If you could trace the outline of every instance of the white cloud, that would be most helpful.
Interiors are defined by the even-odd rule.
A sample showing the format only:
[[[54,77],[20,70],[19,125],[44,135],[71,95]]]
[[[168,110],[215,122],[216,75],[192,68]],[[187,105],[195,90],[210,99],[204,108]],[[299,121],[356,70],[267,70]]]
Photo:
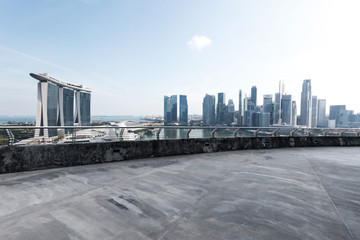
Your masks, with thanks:
[[[200,36],[194,35],[191,40],[187,42],[188,47],[191,49],[201,51],[202,49],[207,47],[211,45],[212,41],[211,39],[205,36]]]

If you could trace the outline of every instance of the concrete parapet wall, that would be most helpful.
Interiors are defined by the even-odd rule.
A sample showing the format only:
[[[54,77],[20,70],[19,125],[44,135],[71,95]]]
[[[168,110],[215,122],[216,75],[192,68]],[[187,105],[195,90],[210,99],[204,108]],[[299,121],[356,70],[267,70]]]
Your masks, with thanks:
[[[321,137],[263,137],[229,138],[195,139],[162,140],[144,141],[130,141],[95,143],[88,143],[45,145],[12,146],[0,147],[0,173],[7,173],[43,169],[62,167],[119,161],[133,159],[159,157],[176,155],[202,153],[250,149],[301,147],[334,146],[360,146],[360,137],[353,137],[323,136]]]

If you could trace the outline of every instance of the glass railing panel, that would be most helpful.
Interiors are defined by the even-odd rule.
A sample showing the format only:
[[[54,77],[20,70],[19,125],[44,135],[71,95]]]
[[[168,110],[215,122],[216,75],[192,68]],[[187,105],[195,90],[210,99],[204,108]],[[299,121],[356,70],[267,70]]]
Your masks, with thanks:
[[[64,143],[87,142],[131,141],[140,141],[164,139],[210,138],[213,136],[217,138],[252,137],[262,137],[302,136],[359,136],[360,132],[359,128],[339,129],[315,128],[270,127],[258,128],[236,127],[204,127],[162,126],[131,126],[127,127],[113,126],[65,127],[49,127],[53,132],[58,133],[49,138],[41,137],[34,138],[35,132],[43,133],[48,132],[45,127],[38,128],[31,126],[0,126],[0,145],[23,144],[49,144]]]
[[[202,129],[192,129],[189,135],[189,138],[211,138],[211,133],[213,129],[214,131],[214,128],[204,128]]]
[[[7,134],[5,129],[0,129],[0,145],[8,145],[9,141],[9,139],[8,134]]]

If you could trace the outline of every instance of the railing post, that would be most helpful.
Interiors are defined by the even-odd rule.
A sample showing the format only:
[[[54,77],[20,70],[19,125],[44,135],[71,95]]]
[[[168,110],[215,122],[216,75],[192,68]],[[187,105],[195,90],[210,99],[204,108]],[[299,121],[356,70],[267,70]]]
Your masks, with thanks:
[[[273,130],[272,136],[275,137],[276,137],[276,133],[280,131],[280,128],[277,128],[274,132]]]
[[[235,129],[234,136],[235,138],[237,134],[240,130],[240,129],[239,127],[236,131]]]
[[[115,127],[114,130],[116,137],[119,138],[120,134],[118,133],[121,133],[117,131],[120,129]]]
[[[327,134],[330,130],[331,129],[327,129],[324,134],[324,136],[327,136]]]
[[[162,129],[163,128],[159,128],[159,129],[156,133],[156,137],[158,141],[160,138],[160,136],[159,136]]]
[[[214,128],[216,129],[212,130],[211,134],[211,138],[214,138],[215,132],[216,132],[218,128]]]
[[[186,138],[189,139],[190,137],[189,138],[190,133],[192,130],[193,129],[188,129],[186,133]]]
[[[9,138],[8,145],[10,146],[14,144],[14,136],[11,130],[10,129],[6,129],[7,134]]]
[[[307,136],[310,136],[314,129],[310,130],[307,134]]]
[[[125,130],[124,128],[121,128],[119,132],[119,140],[121,141],[125,140],[123,138],[123,134]]]
[[[290,132],[290,136],[293,137],[295,132],[300,128],[296,128]]]
[[[123,138],[127,136],[124,131],[134,128],[138,128],[151,129],[153,134],[151,139],[160,140],[160,134],[163,129],[180,129],[185,132],[186,135],[180,134],[182,139],[190,139],[190,135],[195,128],[195,130],[202,129],[206,129],[207,133],[210,129],[210,135],[205,135],[204,137],[216,138],[215,134],[219,129],[223,129],[226,127],[215,127],[217,126],[201,127],[197,128],[192,126],[183,127],[155,126],[139,126],[122,127],[118,126],[114,127],[100,126],[94,126],[94,129],[112,129],[108,134],[113,139],[120,139],[120,141],[124,140]],[[325,136],[325,137],[333,135],[340,136],[355,136],[360,137],[360,128],[344,128],[340,129],[322,128],[308,128],[294,127],[292,128],[286,128],[287,136],[293,137],[298,134],[308,136]],[[77,142],[77,131],[84,129],[91,129],[91,127],[79,126],[62,126],[64,127],[56,126],[17,126],[16,128],[13,126],[0,126],[9,138],[8,145],[12,145],[15,144],[15,138],[12,130],[15,129],[58,129],[58,132],[64,133],[66,135],[65,142]],[[265,134],[270,137],[284,136],[283,129],[282,127],[258,127],[251,128],[239,127],[235,127],[227,130],[231,133],[225,137],[233,138],[245,136],[251,136],[251,132],[254,137],[258,137],[260,132],[261,136]],[[36,140],[40,140],[40,143],[45,143],[50,141],[42,136],[36,138]],[[92,136],[91,131],[86,135],[97,138],[100,135]],[[79,137],[83,137],[81,130]],[[220,132],[219,136],[222,136],[222,132]],[[280,130],[282,134],[279,134]],[[113,132],[115,128],[115,133]],[[273,131],[266,131],[271,130]]]
[[[73,128],[72,138],[72,142],[75,142],[76,140],[76,128]]]

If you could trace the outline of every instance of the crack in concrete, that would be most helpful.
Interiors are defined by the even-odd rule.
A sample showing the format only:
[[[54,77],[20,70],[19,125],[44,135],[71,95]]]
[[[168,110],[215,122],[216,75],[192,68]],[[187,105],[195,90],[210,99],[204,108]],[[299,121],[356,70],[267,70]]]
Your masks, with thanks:
[[[309,161],[309,154],[305,152],[304,151],[305,159],[306,161],[312,171],[318,182],[321,186],[325,192],[326,194],[326,195],[331,203],[337,214],[339,215],[340,219],[349,233],[349,234],[353,240],[356,240],[355,236],[353,234],[350,230],[336,206],[333,201],[326,189],[320,180],[318,176],[312,166],[310,162]]]
[[[217,190],[219,185],[220,185],[220,180],[214,185],[212,185],[213,189],[213,190],[206,193],[197,200],[193,206],[184,211],[185,212],[178,217],[178,218],[159,238],[155,238],[158,240],[162,240],[165,236],[167,234],[175,227],[179,224],[184,217],[191,212],[206,198]],[[228,170],[221,178],[222,179],[221,181],[223,181],[227,176],[233,172],[232,170]],[[250,152],[247,156],[245,160],[245,161],[249,159],[249,157],[253,155],[253,152]]]

